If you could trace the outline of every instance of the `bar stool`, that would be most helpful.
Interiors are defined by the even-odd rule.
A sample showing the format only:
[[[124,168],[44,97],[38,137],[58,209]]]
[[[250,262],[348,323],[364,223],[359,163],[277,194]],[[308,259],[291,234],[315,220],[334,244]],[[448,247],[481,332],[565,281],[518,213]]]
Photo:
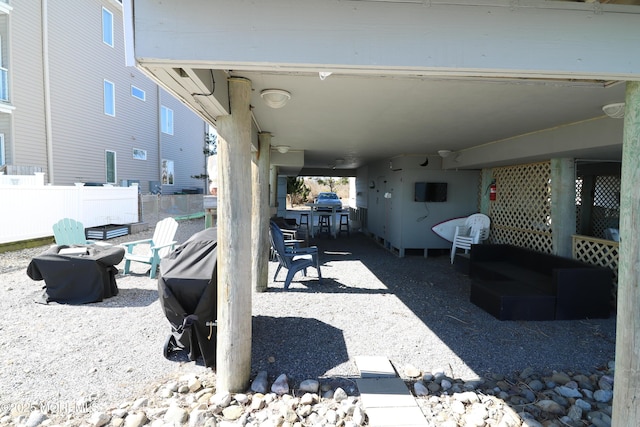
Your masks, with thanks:
[[[300,216],[300,221],[299,225],[300,227],[304,225],[308,230],[309,228],[309,214],[307,213],[301,213]]]
[[[338,235],[343,232],[346,232],[347,236],[350,236],[349,218],[349,214],[347,213],[341,213],[340,216]]]
[[[331,234],[331,214],[320,214],[319,217],[319,234],[326,233],[330,236]]]

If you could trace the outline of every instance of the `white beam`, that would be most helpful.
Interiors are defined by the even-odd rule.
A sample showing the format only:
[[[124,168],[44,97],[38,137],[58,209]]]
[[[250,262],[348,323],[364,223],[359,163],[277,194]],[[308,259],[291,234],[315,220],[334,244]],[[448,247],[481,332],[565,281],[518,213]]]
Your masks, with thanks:
[[[480,145],[453,153],[443,160],[443,169],[470,168],[481,168],[487,165],[502,165],[532,162],[563,157],[576,157],[572,154],[579,150],[599,150],[609,147],[619,147],[622,140],[622,121],[604,116],[594,119],[534,132],[528,134]]]
[[[560,2],[493,0],[463,2],[431,1],[417,4],[384,2],[267,0],[258,2],[244,2],[225,0],[187,0],[179,2],[158,2],[154,0],[135,0],[135,27],[136,59],[143,64],[188,64],[196,68],[204,64],[219,69],[254,69],[282,71],[334,71],[342,70],[377,73],[404,72],[409,73],[472,76],[530,77],[586,79],[640,80],[640,55],[630,55],[640,44],[640,9],[630,6]]]

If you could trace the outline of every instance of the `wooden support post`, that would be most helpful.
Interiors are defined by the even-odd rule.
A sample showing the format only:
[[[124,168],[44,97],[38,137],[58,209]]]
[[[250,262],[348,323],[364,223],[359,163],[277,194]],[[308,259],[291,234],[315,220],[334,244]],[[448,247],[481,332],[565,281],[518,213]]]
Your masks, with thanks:
[[[277,183],[278,173],[278,166],[272,165],[270,168],[270,191],[269,195],[270,215],[276,212],[277,208],[277,189],[278,181]]]
[[[251,81],[241,78],[229,78],[229,92],[231,115],[218,117],[219,144],[218,149],[218,289],[217,351],[216,366],[217,380],[216,387],[218,392],[236,392],[245,391],[249,382],[251,366],[251,323],[252,319],[251,286],[251,210],[252,206],[251,185],[251,178],[247,171],[251,166],[251,113],[250,109]]]
[[[576,218],[575,165],[574,159],[570,158],[553,158],[551,162],[551,223],[553,243],[553,253],[561,256],[568,257],[572,257],[572,235],[576,233]]]
[[[263,292],[267,290],[268,280],[269,234],[269,194],[270,156],[271,134],[266,132],[259,133],[259,150],[254,156],[254,161],[252,165],[253,196],[252,219],[252,249],[253,253],[252,260],[253,261],[252,272],[253,288],[259,292]]]
[[[618,427],[635,427],[640,425],[640,356],[640,296],[640,237],[637,230],[640,219],[640,139],[640,82],[627,82],[624,125],[620,215],[620,242],[618,278],[616,350],[612,425]]]

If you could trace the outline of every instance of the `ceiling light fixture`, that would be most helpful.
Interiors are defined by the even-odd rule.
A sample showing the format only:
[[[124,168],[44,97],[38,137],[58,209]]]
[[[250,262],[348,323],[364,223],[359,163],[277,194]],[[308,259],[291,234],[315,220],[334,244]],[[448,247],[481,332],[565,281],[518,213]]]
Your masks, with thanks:
[[[449,156],[452,152],[451,150],[438,150],[438,155],[443,158],[445,158]]]
[[[286,145],[281,145],[273,147],[280,153],[283,154],[288,153],[291,147]]]
[[[603,112],[608,116],[611,118],[622,118],[624,117],[625,109],[625,103],[612,103],[614,104],[609,104],[602,107]]]
[[[281,108],[291,99],[291,95],[288,91],[279,89],[266,89],[261,91],[260,95],[266,104],[270,107],[276,109]]]

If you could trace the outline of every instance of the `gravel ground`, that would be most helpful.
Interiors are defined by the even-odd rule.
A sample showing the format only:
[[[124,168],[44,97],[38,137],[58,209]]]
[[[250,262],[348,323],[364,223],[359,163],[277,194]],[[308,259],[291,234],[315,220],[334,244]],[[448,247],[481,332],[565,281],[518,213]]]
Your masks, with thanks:
[[[401,375],[406,366],[412,365],[424,371],[443,370],[452,378],[471,379],[490,373],[508,374],[525,369],[589,370],[613,360],[615,343],[615,317],[603,320],[536,322],[500,322],[468,301],[469,279],[452,268],[446,256],[398,258],[361,233],[348,238],[315,240],[322,253],[323,285],[318,284],[315,270],[310,268],[308,277],[297,276],[288,291],[283,290],[284,271],[266,292],[254,294],[252,376],[265,369],[271,380],[285,372],[294,384],[306,378],[351,378],[358,374],[354,361],[356,355],[387,356]],[[171,328],[157,300],[157,282],[148,278],[146,265],[134,264],[132,275],[116,277],[120,294],[100,303],[77,306],[35,303],[42,291],[42,283],[27,278],[26,268],[31,258],[47,248],[42,247],[0,254],[0,404],[14,406],[43,402],[49,405],[74,405],[80,401],[91,401],[94,409],[114,407],[143,394],[162,381],[186,374],[202,374],[208,370],[200,364],[183,360],[169,361],[162,356],[162,346]],[[181,221],[176,238],[180,243],[204,227],[203,220]],[[144,233],[113,239],[110,243],[141,239],[152,234],[152,229]],[[276,263],[270,263],[270,280],[275,272]]]

